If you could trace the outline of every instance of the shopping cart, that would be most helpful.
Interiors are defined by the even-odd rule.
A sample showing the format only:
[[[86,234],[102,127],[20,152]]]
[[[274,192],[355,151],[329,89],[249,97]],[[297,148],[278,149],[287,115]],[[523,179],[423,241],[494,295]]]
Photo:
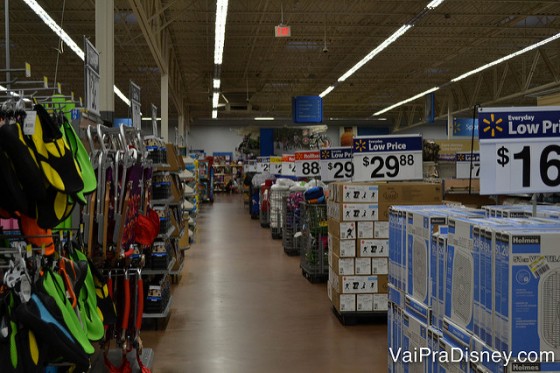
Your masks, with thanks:
[[[290,193],[289,187],[285,185],[276,184],[271,186],[270,193],[270,225],[271,229],[272,239],[281,239],[283,238],[282,234],[284,222],[284,218],[282,208],[282,202],[283,198],[287,197]]]
[[[299,255],[302,241],[300,211],[300,203],[304,201],[303,194],[302,192],[290,192],[289,196],[283,198],[283,218],[284,224],[282,232],[283,244],[284,250],[287,255]]]
[[[301,260],[300,265],[303,274],[311,283],[326,282],[328,279],[328,238],[327,215],[327,208],[326,204],[311,204],[303,202],[300,204],[302,224],[301,230],[302,236],[302,244],[300,256]]]

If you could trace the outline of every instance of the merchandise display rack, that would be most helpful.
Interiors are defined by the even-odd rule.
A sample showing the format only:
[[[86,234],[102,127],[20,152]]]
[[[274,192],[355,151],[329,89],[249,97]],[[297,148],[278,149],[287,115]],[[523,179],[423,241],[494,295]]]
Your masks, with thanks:
[[[282,232],[282,238],[284,251],[287,255],[292,256],[300,255],[302,240],[302,235],[297,233],[301,231],[301,224],[299,203],[294,204],[294,199],[299,195],[303,200],[303,195],[300,191],[295,193],[291,193],[289,196],[283,197],[283,218],[284,224]]]
[[[303,276],[313,283],[328,282],[328,249],[327,236],[328,232],[327,219],[327,208],[326,204],[310,204],[303,201],[300,205],[302,218],[302,244],[300,256],[301,260],[300,265]]]

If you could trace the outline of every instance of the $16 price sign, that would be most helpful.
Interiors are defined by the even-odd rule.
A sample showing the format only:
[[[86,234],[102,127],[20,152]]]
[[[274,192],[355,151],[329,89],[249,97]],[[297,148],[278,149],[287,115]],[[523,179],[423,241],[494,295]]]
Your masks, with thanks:
[[[487,108],[479,109],[481,168],[481,194],[540,193],[560,191],[560,107],[536,107],[534,108]]]
[[[384,180],[413,180],[422,179],[423,175],[422,168],[422,137],[418,135],[406,135],[398,136],[356,137],[353,141],[353,158],[354,172],[353,181],[359,181]]]
[[[326,182],[331,181],[342,181],[351,180],[353,175],[352,148],[350,147],[341,147],[339,148],[325,148],[320,151],[321,163],[320,172],[321,180]]]
[[[320,176],[320,156],[319,151],[296,151],[295,154],[295,176],[300,177],[315,177]]]

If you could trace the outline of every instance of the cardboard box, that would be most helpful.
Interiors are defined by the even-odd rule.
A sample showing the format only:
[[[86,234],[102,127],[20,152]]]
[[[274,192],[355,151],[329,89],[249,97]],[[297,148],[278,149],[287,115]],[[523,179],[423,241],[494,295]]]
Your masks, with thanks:
[[[377,293],[388,293],[387,275],[364,275],[344,276],[333,274],[330,278],[334,290],[341,294],[354,294]]]
[[[355,261],[355,274],[360,275],[368,275],[372,274],[371,262],[372,258],[356,258]]]
[[[378,199],[378,183],[370,182],[337,182],[329,184],[332,200],[338,202],[351,202],[372,203],[376,203]]]
[[[341,258],[337,255],[334,252],[332,256],[332,261],[329,262],[329,264],[336,275],[354,275],[355,271],[355,258]]]
[[[374,225],[373,221],[369,221],[367,222],[357,222],[358,239],[373,239],[374,237]]]
[[[328,242],[329,250],[333,250],[331,252],[341,258],[346,257],[356,257],[356,240],[341,240],[334,236],[329,233],[328,236]]]
[[[388,294],[381,294],[377,293],[372,295],[373,305],[372,307],[373,311],[387,311],[388,309]]]
[[[394,204],[407,204],[411,205],[424,204],[441,204],[443,193],[441,183],[409,182],[397,182],[393,183],[379,184],[379,202]]]
[[[413,313],[408,310],[404,310],[402,318],[403,327],[402,338],[402,345],[403,351],[419,351],[428,347],[427,336],[427,332],[428,326],[425,320],[420,319],[417,314]],[[403,359],[404,372],[425,372],[427,368],[427,361],[430,359],[423,359],[423,361],[416,361],[413,359],[410,361]]]
[[[357,239],[356,226],[356,222],[340,222],[329,218],[328,223],[328,230],[330,234],[340,239]]]
[[[389,247],[389,240],[385,239],[370,239],[366,240],[359,240],[359,248],[358,257],[388,257],[389,253],[388,249]]]
[[[371,274],[387,275],[388,273],[388,258],[381,258],[377,257],[375,258],[371,258]]]
[[[373,294],[357,294],[356,297],[356,307],[357,311],[373,311]]]
[[[338,292],[333,287],[332,292],[332,303],[338,312],[356,312],[356,294],[342,294]]]
[[[389,238],[389,222],[387,221],[375,221],[374,224],[373,238],[380,239],[385,239]]]
[[[329,202],[327,205],[327,214],[329,218],[340,222],[355,221],[370,221],[379,220],[378,213],[378,204],[350,203]]]

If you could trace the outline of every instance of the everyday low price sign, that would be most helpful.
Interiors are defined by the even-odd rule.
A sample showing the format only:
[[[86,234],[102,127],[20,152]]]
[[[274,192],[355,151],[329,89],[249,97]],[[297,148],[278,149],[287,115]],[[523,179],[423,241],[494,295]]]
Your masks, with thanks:
[[[481,174],[480,194],[542,193],[558,192],[560,184],[560,107],[549,107],[479,108],[479,134],[480,140]]]
[[[405,135],[401,136],[355,137],[353,141],[353,160],[354,170],[353,181],[409,180],[419,180],[423,178],[422,165],[422,137],[419,135]]]
[[[274,175],[278,175],[282,173],[282,157],[276,156],[271,156],[270,159],[270,173]]]
[[[456,164],[456,178],[459,179],[479,178],[480,168],[480,155],[477,151],[477,153],[457,153],[455,158]],[[471,164],[472,166],[472,173],[471,170]]]
[[[270,157],[257,157],[257,172],[263,173],[266,172],[270,172]]]
[[[295,153],[295,175],[298,177],[316,177],[320,176],[320,151],[299,151]]]
[[[325,182],[334,181],[342,181],[351,180],[353,175],[352,148],[350,147],[341,147],[337,148],[328,148],[320,150],[320,170],[321,180]]]
[[[282,170],[281,174],[287,176],[295,176],[295,155],[293,154],[283,154],[282,157]]]

